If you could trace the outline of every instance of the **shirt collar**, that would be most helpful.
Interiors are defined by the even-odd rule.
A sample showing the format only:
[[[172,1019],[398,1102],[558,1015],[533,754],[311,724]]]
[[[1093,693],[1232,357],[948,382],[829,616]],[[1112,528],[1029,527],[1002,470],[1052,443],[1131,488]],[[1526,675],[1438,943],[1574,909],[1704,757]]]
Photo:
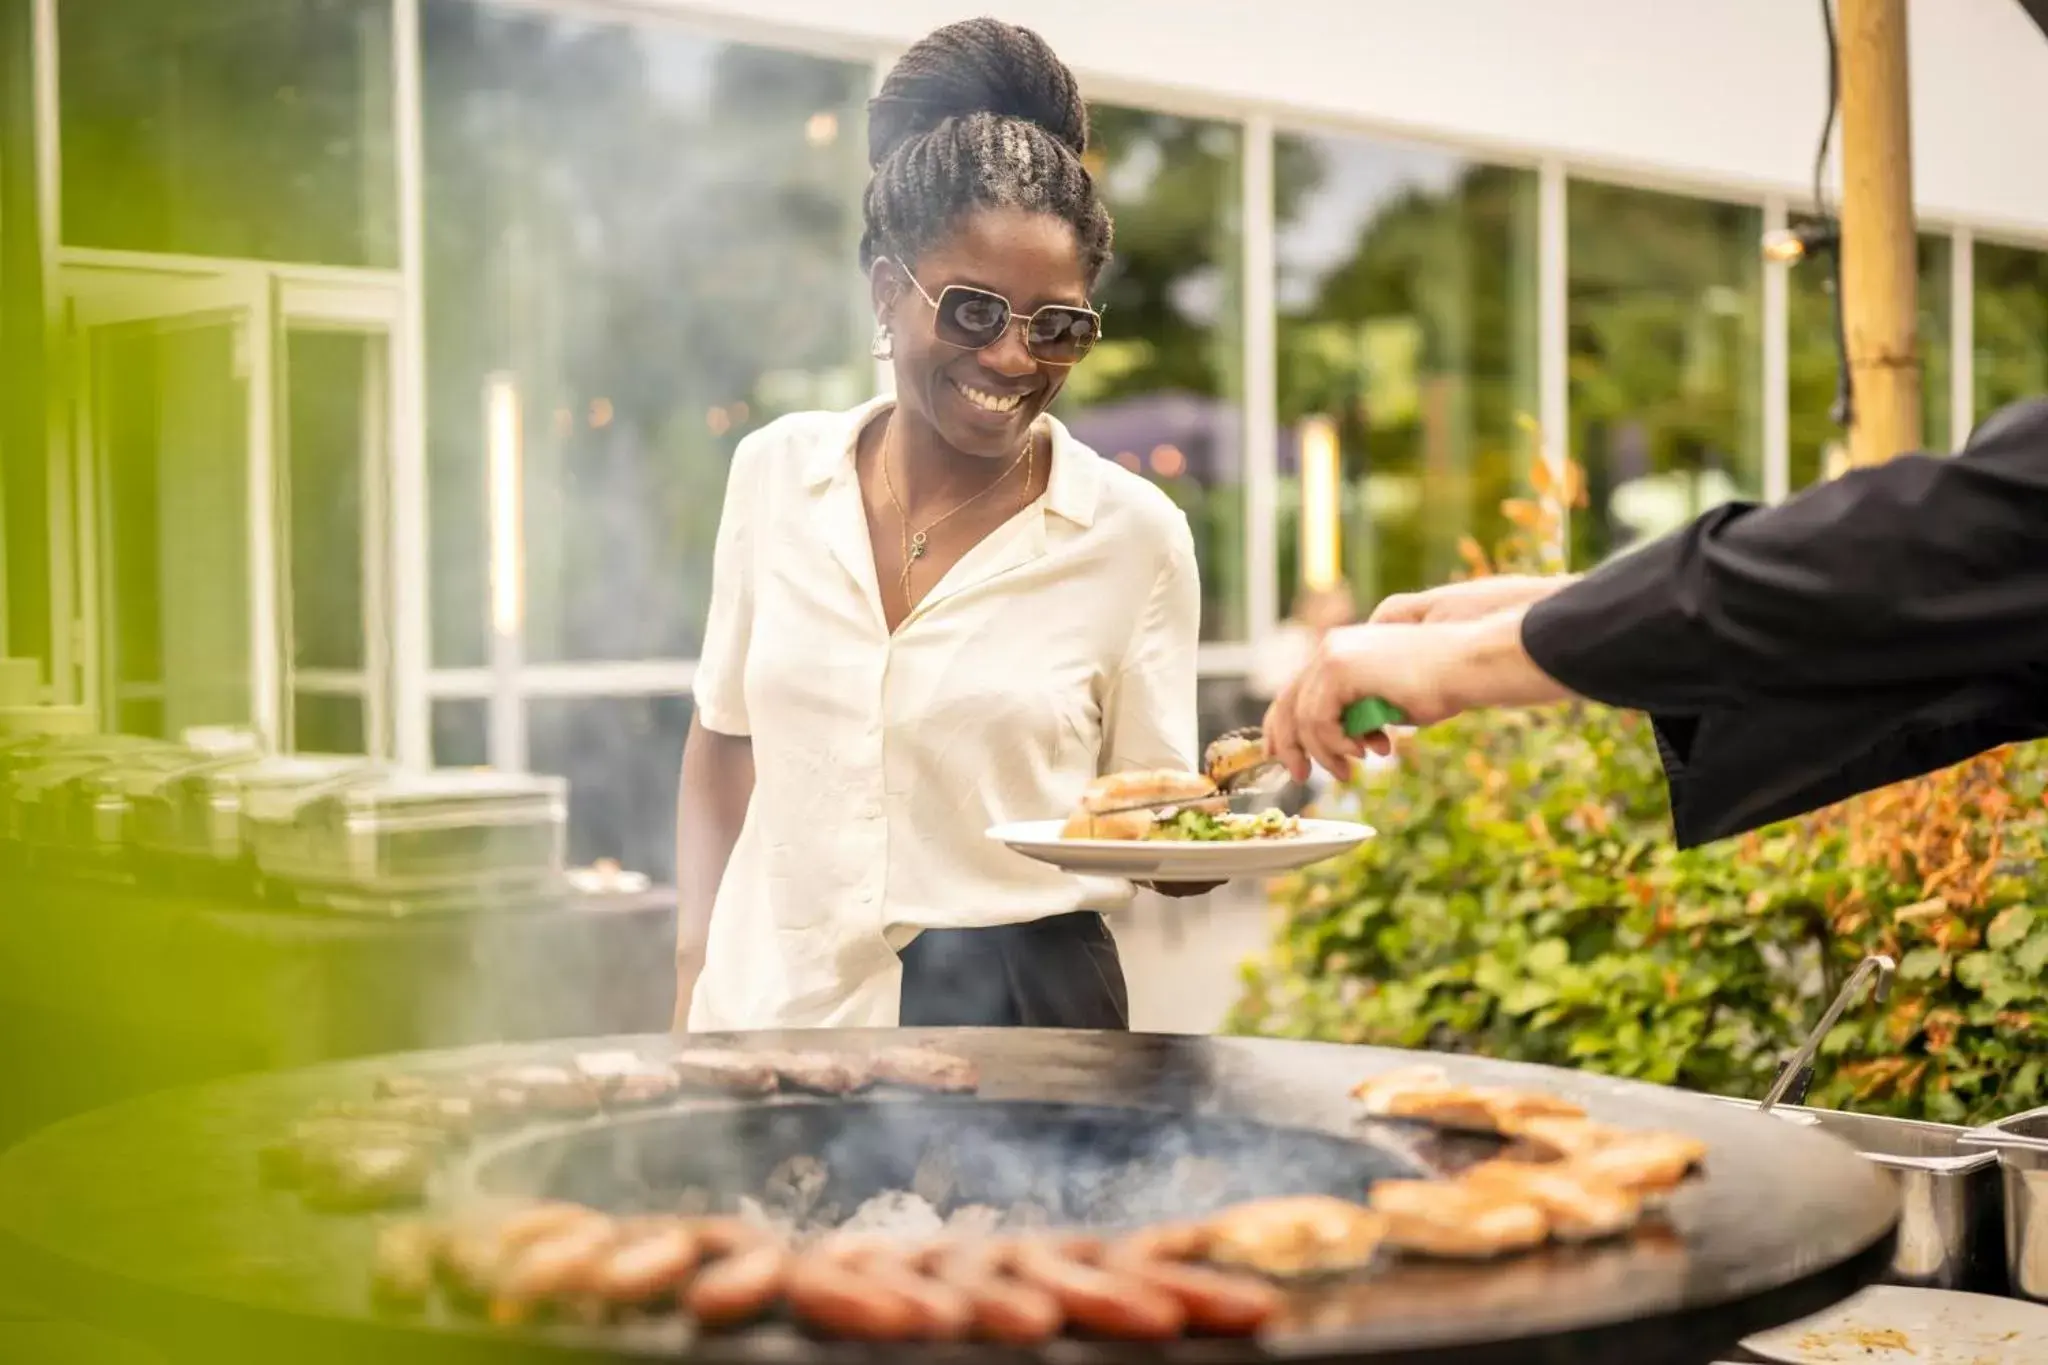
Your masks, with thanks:
[[[1052,464],[1045,502],[1049,511],[1084,529],[1092,525],[1099,497],[1101,472],[1099,455],[1074,439],[1061,421],[1048,416],[1041,419],[1041,430],[1049,432]],[[822,441],[805,468],[805,487],[814,492],[851,470],[858,437],[871,421],[894,404],[890,397],[878,397],[844,413],[830,426],[828,439]]]

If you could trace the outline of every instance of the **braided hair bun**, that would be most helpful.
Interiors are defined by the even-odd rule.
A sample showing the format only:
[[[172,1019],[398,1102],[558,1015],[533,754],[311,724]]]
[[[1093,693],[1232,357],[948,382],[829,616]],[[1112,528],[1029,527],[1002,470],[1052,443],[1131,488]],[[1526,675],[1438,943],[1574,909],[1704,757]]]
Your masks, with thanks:
[[[869,106],[868,151],[872,174],[864,199],[863,268],[882,255],[911,262],[945,235],[960,215],[976,207],[1010,207],[1057,215],[1075,229],[1092,280],[1110,256],[1111,222],[1082,161],[1090,137],[1087,109],[1072,73],[1038,34],[1022,27],[983,17],[948,25],[929,34],[904,53]]]

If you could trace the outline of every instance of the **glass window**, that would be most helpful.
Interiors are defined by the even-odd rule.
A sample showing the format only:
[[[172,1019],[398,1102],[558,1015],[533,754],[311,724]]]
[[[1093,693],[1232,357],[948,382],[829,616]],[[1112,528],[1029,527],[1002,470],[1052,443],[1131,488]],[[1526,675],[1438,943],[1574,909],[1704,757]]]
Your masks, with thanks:
[[[352,695],[299,692],[293,697],[293,730],[292,747],[296,752],[324,754],[366,754],[368,749],[364,703],[361,697]]]
[[[1087,361],[1075,369],[1056,410],[1080,441],[1158,483],[1188,513],[1203,577],[1203,639],[1236,640],[1246,635],[1243,488],[1244,442],[1241,249],[1242,135],[1238,126],[1114,106],[1094,106],[1090,161],[1116,226],[1114,259],[1096,293],[1104,318],[1103,339]]]
[[[1834,278],[1831,259],[1820,255],[1790,267],[1787,291],[1789,488],[1795,492],[1809,485],[1846,458],[1847,433],[1829,415],[1835,399],[1839,369],[1833,317]],[[1918,240],[1918,342],[1922,368],[1923,442],[1929,450],[1948,451],[1950,444],[1950,240],[1944,236],[1921,235]],[[1795,227],[1809,220],[1794,217]]]
[[[1575,180],[1568,194],[1568,362],[1573,454],[1586,468],[1588,504],[1571,517],[1572,562],[1580,568],[1679,526],[1706,509],[1735,496],[1761,496],[1761,211],[1757,208]]]
[[[673,884],[675,871],[675,827],[681,756],[692,712],[689,698],[678,696],[533,699],[528,706],[530,765],[534,771],[564,776],[570,783],[570,859],[577,866],[602,858],[614,858],[625,868],[646,874],[658,884]]]
[[[484,701],[468,699],[437,699],[431,703],[430,720],[433,763],[439,767],[483,767],[489,764],[488,739],[488,706]]]
[[[1387,594],[1445,582],[1459,570],[1458,540],[1468,533],[1490,547],[1504,534],[1498,504],[1513,495],[1533,444],[1516,420],[1536,410],[1536,177],[1528,171],[1479,164],[1445,152],[1342,137],[1287,134],[1275,140],[1280,515],[1277,539],[1282,614],[1288,614],[1305,577],[1326,589],[1332,569],[1362,607]],[[1321,418],[1336,444],[1310,437],[1306,460],[1334,463],[1336,479],[1304,469],[1304,420]],[[1301,513],[1305,486],[1326,520],[1305,539]]]
[[[396,263],[390,0],[89,0],[59,6],[59,75],[64,239],[75,246],[385,267]]]
[[[425,116],[433,658],[438,667],[479,665],[487,658],[484,392],[492,373],[513,376],[523,415],[527,658],[543,661],[695,657],[708,600],[712,548],[731,451],[742,436],[786,411],[851,406],[873,392],[865,282],[857,264],[869,66],[718,41],[667,24],[601,21],[454,0],[422,9]]]
[[[1999,408],[2016,401],[2048,394],[2048,253],[1978,241],[1973,252],[1974,297],[1973,301],[1975,421],[1981,421]]]
[[[383,337],[359,333],[295,327],[285,333],[287,467],[290,536],[288,548],[292,661],[297,668],[360,671],[366,664],[364,495],[367,470],[385,421]]]

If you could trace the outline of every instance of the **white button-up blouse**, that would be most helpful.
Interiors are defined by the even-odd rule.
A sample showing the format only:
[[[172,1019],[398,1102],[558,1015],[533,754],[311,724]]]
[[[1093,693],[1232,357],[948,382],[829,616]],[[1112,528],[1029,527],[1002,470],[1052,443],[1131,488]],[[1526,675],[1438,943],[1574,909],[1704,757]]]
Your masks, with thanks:
[[[1129,884],[1079,878],[1017,855],[984,834],[1001,821],[1062,818],[1091,779],[1110,770],[1193,765],[1200,585],[1187,519],[1159,489],[1081,445],[1052,419],[1048,490],[965,554],[891,636],[886,627],[854,457],[857,435],[887,404],[879,399],[851,412],[792,414],[747,437],[735,453],[715,549],[712,600],[694,687],[698,717],[708,730],[751,738],[756,780],[751,802],[715,900],[704,964],[688,1018],[691,1030],[896,1025],[902,972],[895,952],[924,928],[989,926],[1129,903]]]

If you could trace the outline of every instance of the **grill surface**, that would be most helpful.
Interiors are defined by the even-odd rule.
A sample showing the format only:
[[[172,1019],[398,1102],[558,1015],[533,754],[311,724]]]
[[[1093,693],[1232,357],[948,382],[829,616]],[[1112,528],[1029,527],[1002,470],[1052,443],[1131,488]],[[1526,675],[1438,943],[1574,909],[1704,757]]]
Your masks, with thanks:
[[[829,1177],[811,1213],[825,1225],[881,1190],[924,1188],[934,1206],[1032,1204],[1056,1221],[1110,1223],[1197,1210],[1244,1195],[1318,1191],[1359,1196],[1371,1180],[1470,1161],[1480,1148],[1356,1120],[1346,1092],[1361,1076],[1418,1060],[1414,1054],[1281,1041],[1027,1031],[750,1034],[703,1042],[857,1052],[913,1040],[975,1058],[984,1078],[979,1099],[718,1102],[527,1130],[483,1146],[445,1172],[441,1195],[500,1190],[560,1193],[610,1207],[667,1206],[688,1190],[717,1205],[762,1192],[790,1156],[819,1157]],[[368,1274],[376,1218],[319,1216],[258,1182],[256,1150],[314,1100],[399,1069],[430,1075],[526,1061],[563,1061],[594,1046],[665,1056],[675,1044],[665,1037],[466,1050],[351,1063],[161,1095],[67,1121],[0,1156],[0,1232],[9,1272],[60,1311],[214,1359],[341,1361],[596,1359],[664,1355],[739,1363],[981,1355],[981,1347],[875,1348],[807,1340],[782,1326],[695,1340],[682,1322],[498,1332],[453,1317],[381,1318],[371,1308]],[[1492,1265],[1397,1263],[1373,1275],[1298,1288],[1284,1327],[1257,1343],[1195,1340],[1155,1349],[1066,1340],[1042,1352],[1052,1362],[1366,1359],[1404,1365],[1703,1365],[1747,1334],[1815,1312],[1875,1279],[1890,1257],[1897,1200],[1884,1176],[1832,1138],[1695,1096],[1595,1076],[1461,1057],[1432,1057],[1462,1082],[1539,1088],[1577,1100],[1603,1122],[1688,1131],[1710,1143],[1707,1174],[1674,1199],[1667,1221],[1617,1245],[1554,1249]]]

